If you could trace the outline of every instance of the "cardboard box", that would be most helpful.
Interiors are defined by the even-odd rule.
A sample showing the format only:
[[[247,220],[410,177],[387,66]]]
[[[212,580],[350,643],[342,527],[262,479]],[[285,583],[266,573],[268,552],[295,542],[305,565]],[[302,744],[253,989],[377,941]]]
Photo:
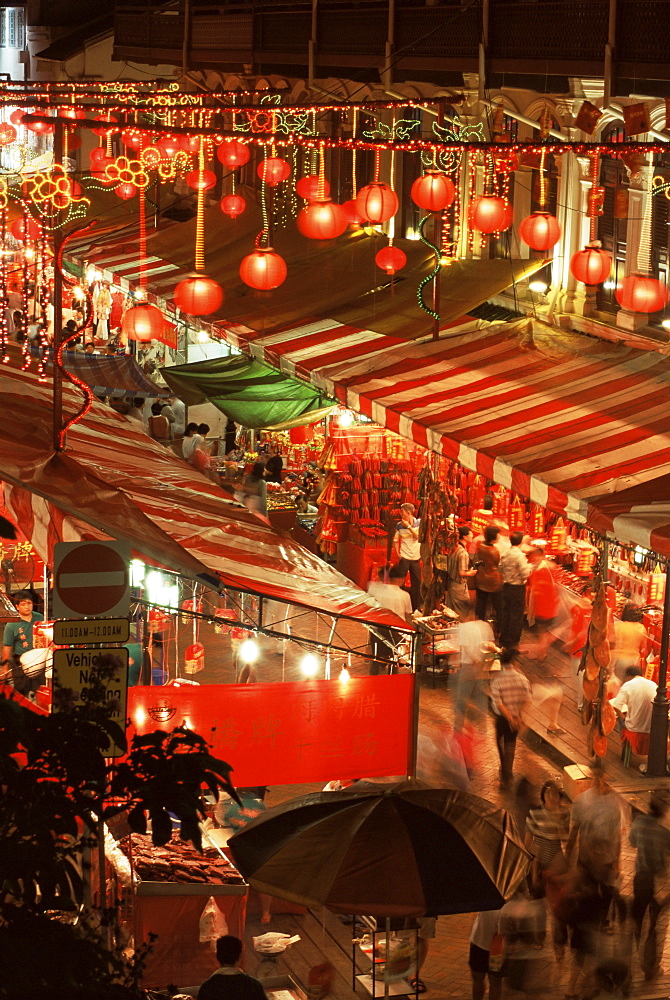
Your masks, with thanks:
[[[566,795],[573,801],[588,788],[591,787],[592,779],[590,767],[574,764],[564,767],[563,772],[563,785]]]

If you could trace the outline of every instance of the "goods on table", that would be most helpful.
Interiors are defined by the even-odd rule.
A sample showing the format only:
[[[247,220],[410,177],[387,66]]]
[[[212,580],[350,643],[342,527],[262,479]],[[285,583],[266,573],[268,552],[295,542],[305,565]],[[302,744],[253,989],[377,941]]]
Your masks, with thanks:
[[[444,612],[437,614],[414,619],[417,626],[422,630],[432,634],[439,634],[453,627],[459,620],[457,615],[449,609],[445,609]]]
[[[131,861],[136,877],[144,881],[186,883],[209,883],[219,885],[243,885],[244,881],[234,866],[215,849],[204,847],[201,853],[174,837],[165,845],[160,847],[154,845],[148,835],[132,834],[132,843],[128,837],[122,840],[119,845]]]

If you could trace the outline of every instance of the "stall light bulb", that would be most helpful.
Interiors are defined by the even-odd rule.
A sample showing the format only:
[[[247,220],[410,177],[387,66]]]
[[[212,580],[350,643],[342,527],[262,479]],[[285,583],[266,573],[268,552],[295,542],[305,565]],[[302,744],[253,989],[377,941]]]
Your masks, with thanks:
[[[662,327],[667,330],[670,329],[670,319],[664,319],[661,324]]]
[[[145,298],[145,293],[143,289],[141,288],[137,288],[134,292],[134,296],[136,300],[141,300]]]
[[[341,427],[347,427],[351,426],[354,422],[354,415],[351,411],[347,409],[340,412],[339,423]]]
[[[97,274],[95,267],[89,266],[85,273],[87,282],[90,284],[94,282],[96,278]]]
[[[141,728],[147,721],[147,713],[143,707],[138,707],[135,713],[135,728]]]
[[[72,294],[73,298],[80,300],[84,297],[84,290],[80,286],[76,286],[72,288]]]
[[[241,645],[239,651],[239,656],[242,661],[247,664],[252,664],[257,660],[259,653],[259,649],[257,643],[252,639],[246,639]]]
[[[350,673],[346,667],[342,667],[339,677],[339,681],[342,683],[347,683],[350,679]]]
[[[130,560],[130,585],[133,587],[143,587],[146,569],[145,564],[137,560]]]
[[[419,241],[421,238],[414,228],[409,227],[406,231],[405,236],[406,239],[412,241]]]
[[[301,662],[301,670],[306,677],[313,677],[317,672],[319,664],[317,659],[312,653],[306,654]]]
[[[199,343],[205,343],[209,342],[211,338],[207,332],[201,329],[198,333],[197,338]]]
[[[529,284],[529,290],[535,293],[542,294],[546,293],[548,287],[546,283],[542,281],[534,281]]]

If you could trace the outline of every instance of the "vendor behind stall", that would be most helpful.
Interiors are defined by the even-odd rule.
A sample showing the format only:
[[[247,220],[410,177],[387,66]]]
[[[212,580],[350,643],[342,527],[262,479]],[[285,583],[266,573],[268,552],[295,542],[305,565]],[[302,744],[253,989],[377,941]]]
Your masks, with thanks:
[[[13,599],[21,621],[10,621],[5,625],[3,637],[2,662],[0,664],[0,679],[8,680],[11,676],[14,686],[19,693],[26,695],[35,690],[44,682],[44,671],[30,678],[25,675],[20,665],[20,655],[34,648],[33,637],[33,624],[43,620],[43,615],[33,611],[34,603],[30,591],[22,591],[14,595]]]
[[[265,478],[267,481],[281,483],[282,479],[283,460],[276,447],[270,444],[267,453],[268,457],[265,463]]]

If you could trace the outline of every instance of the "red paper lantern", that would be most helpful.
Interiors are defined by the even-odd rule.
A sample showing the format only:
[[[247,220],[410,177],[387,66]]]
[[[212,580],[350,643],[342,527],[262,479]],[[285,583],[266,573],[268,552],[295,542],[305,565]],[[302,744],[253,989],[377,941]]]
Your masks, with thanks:
[[[216,154],[219,161],[226,166],[233,169],[242,166],[248,162],[250,158],[250,150],[248,145],[235,139],[229,139],[222,143],[217,149]]]
[[[302,426],[294,427],[289,429],[289,436],[291,443],[298,445],[306,443],[311,440],[314,430],[313,425],[300,425]]]
[[[106,173],[106,168],[115,162],[114,158],[105,155],[97,160],[94,167],[91,167],[91,175],[99,179],[103,184],[114,185],[116,184],[116,178],[109,178]]]
[[[165,327],[164,317],[156,306],[146,303],[140,303],[131,307],[125,312],[122,323],[122,332],[130,339],[142,342],[146,342],[157,338],[162,335]]]
[[[66,118],[74,120],[82,120],[86,118],[86,114],[84,110],[71,106],[57,109],[57,117]]]
[[[588,246],[571,257],[570,270],[575,279],[587,285],[597,285],[606,280],[610,275],[612,263],[611,257],[601,248]]]
[[[29,112],[25,109],[17,108],[10,114],[9,119],[12,124],[17,126],[23,124],[23,116]]]
[[[107,154],[105,146],[100,146],[92,149],[89,155],[89,158],[92,165],[96,165],[103,159],[107,158]]]
[[[5,146],[11,144],[17,137],[17,131],[15,127],[8,123],[0,123],[0,146]]]
[[[184,135],[179,138],[179,145],[180,149],[190,154],[194,154],[200,151],[200,137],[196,135]]]
[[[155,144],[167,158],[172,159],[181,148],[181,143],[179,138],[175,136],[164,136]]]
[[[430,212],[439,212],[450,206],[455,198],[455,187],[451,179],[443,173],[436,171],[427,171],[423,176],[418,178],[412,183],[411,196],[416,205]]]
[[[23,122],[29,130],[38,135],[44,135],[53,133],[55,130],[55,125],[50,123],[42,122],[28,122]],[[47,111],[44,109],[35,109],[34,114],[46,115]]]
[[[375,259],[377,266],[388,274],[392,275],[404,267],[407,261],[406,254],[399,248],[391,245],[383,248],[376,254]]]
[[[341,204],[346,216],[348,224],[353,227],[360,227],[363,223],[363,218],[358,208],[356,200],[352,199]]]
[[[17,218],[10,225],[10,233],[19,241],[23,242],[27,240],[33,241],[39,238],[41,231],[41,226],[31,218]]]
[[[115,187],[114,192],[118,197],[124,200],[132,199],[137,193],[137,187],[130,183],[123,183]]]
[[[314,201],[321,198],[327,198],[330,193],[330,185],[328,181],[324,179],[323,193],[319,193],[319,176],[314,174],[305,176],[299,180],[296,185],[296,193],[302,198],[307,201]]]
[[[631,311],[651,314],[664,309],[668,301],[668,290],[665,284],[656,279],[644,274],[635,274],[625,277],[621,285],[616,288],[615,295],[618,303],[624,308]]]
[[[193,275],[178,284],[175,289],[174,300],[178,307],[185,313],[195,316],[208,315],[217,311],[223,303],[224,297],[224,290],[215,280],[203,275]]]
[[[208,190],[214,187],[217,181],[216,175],[211,170],[193,170],[186,174],[186,181],[189,186],[196,190]]]
[[[356,202],[357,207],[364,220],[376,225],[388,220],[396,214],[399,206],[398,196],[390,186],[382,182],[373,182],[360,189],[357,195]]]
[[[471,202],[468,215],[470,228],[486,234],[503,231],[510,227],[513,217],[513,210],[511,205],[505,198],[495,195],[485,195],[474,198]]]
[[[220,202],[221,211],[225,214],[234,219],[246,210],[246,201],[242,196],[235,194],[230,194],[223,197]]]
[[[262,161],[257,168],[257,174],[260,179],[270,186],[276,186],[287,179],[291,173],[291,166],[284,160],[277,157],[271,157]]]
[[[519,226],[519,236],[528,246],[537,251],[545,252],[554,247],[561,237],[561,229],[556,217],[544,211],[537,211],[522,220]]]
[[[115,129],[113,129],[114,124],[118,123],[118,119],[114,116],[109,114],[95,116],[94,120],[106,123],[108,125],[90,129],[94,134],[100,136],[105,136]]]
[[[68,129],[67,142],[67,148],[68,152],[81,148],[82,142],[81,137]]]
[[[126,128],[120,132],[120,139],[124,146],[133,149],[139,149],[142,144],[143,140],[141,133],[134,129]]]
[[[287,267],[284,259],[271,248],[257,249],[243,258],[239,271],[242,281],[250,287],[259,290],[271,290],[280,286],[284,281],[287,275]]]
[[[296,223],[301,234],[311,239],[323,240],[335,238],[343,233],[348,225],[346,215],[340,205],[328,199],[324,199],[312,202],[298,213]]]

